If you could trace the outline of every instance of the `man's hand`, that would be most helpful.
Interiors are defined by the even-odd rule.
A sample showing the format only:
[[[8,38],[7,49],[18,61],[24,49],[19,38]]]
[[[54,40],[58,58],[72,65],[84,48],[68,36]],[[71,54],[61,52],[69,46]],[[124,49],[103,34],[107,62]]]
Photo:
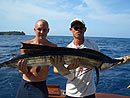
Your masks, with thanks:
[[[29,73],[28,72],[27,61],[23,59],[24,60],[19,60],[17,64],[18,68],[20,73],[25,74]]]
[[[55,66],[57,70],[59,73],[60,74],[69,79],[69,80],[73,80],[74,78],[74,74],[70,74],[72,73],[64,66],[64,57],[60,56],[54,56],[54,58],[51,57],[50,60],[53,66]]]
[[[72,61],[71,59],[71,63],[67,68],[67,69],[72,70],[78,68],[80,65],[81,67],[80,60],[78,59],[73,59]]]

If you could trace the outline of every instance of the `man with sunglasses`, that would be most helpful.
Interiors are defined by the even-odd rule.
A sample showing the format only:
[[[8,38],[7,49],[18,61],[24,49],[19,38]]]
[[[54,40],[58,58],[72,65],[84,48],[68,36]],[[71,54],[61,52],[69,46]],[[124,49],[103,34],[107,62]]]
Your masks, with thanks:
[[[67,69],[71,70],[72,75],[73,73],[74,78],[75,79],[71,80],[68,79],[66,86],[66,98],[95,98],[96,87],[95,86],[94,79],[93,70],[88,71],[88,69],[84,67],[83,68],[80,64],[80,60],[76,59],[72,61],[71,65],[69,65],[68,64]],[[78,18],[77,18],[73,20],[72,20],[70,24],[70,30],[73,34],[73,36],[74,40],[66,47],[70,48],[74,48],[78,49],[87,48],[93,49],[98,51],[98,49],[97,45],[96,45],[92,42],[87,39],[84,38],[84,34],[87,29],[85,26],[85,24],[83,20]]]
[[[63,70],[61,66],[61,69],[59,66],[63,65],[71,72],[69,75],[63,76],[69,79],[68,80],[66,84],[66,97],[64,98],[95,98],[96,86],[95,88],[94,77],[93,70],[90,70],[84,67],[80,64],[80,60],[78,59],[73,59],[69,65],[64,65],[64,63],[63,57],[60,56],[56,56],[54,60],[53,60],[54,72],[58,74],[60,72]],[[70,24],[70,30],[73,34],[73,36],[74,40],[66,47],[70,48],[74,48],[79,49],[85,48],[94,49],[94,50],[99,51],[98,46],[94,43],[90,41],[89,40],[84,38],[84,34],[86,30],[87,29],[83,20],[78,18],[75,18],[77,19],[72,20]],[[120,62],[116,65],[114,66],[119,66],[123,64],[128,64],[130,61],[130,57],[128,56],[123,56],[125,57],[117,58],[116,59],[124,60],[122,63],[122,61]]]
[[[18,68],[20,73],[22,73],[23,77],[21,78],[23,78],[18,91],[16,98],[48,98],[48,91],[46,85],[46,81],[48,73],[49,67],[49,65],[41,68],[39,65],[39,67],[37,66],[33,66],[31,67],[27,66],[27,61],[23,59],[23,60],[18,61]],[[35,31],[36,35],[34,39],[30,40],[23,43],[33,44],[44,45],[53,47],[57,47],[57,45],[53,43],[52,43],[46,39],[47,35],[49,31],[49,26],[47,21],[42,19],[38,20],[35,24],[34,33]],[[22,49],[21,50],[21,54],[24,54],[33,53],[34,50]]]

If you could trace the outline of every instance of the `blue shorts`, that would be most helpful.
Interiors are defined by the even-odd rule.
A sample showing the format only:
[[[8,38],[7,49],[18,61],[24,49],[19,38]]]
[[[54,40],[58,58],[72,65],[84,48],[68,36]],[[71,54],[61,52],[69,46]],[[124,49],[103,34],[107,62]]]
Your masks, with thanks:
[[[19,88],[17,93],[16,98],[50,98],[48,96],[48,92],[46,84],[46,81],[38,82],[28,82],[24,80],[22,80]]]

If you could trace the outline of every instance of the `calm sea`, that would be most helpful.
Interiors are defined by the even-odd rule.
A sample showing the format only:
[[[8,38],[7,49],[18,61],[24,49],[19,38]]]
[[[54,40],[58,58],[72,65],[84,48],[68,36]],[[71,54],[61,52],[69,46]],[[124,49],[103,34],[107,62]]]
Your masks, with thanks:
[[[97,92],[108,93],[123,95],[130,96],[130,88],[127,88],[128,85],[130,85],[130,64],[128,64],[126,65],[120,66],[118,67],[103,71],[100,72],[100,79],[99,83],[97,87]],[[94,42],[99,46],[101,52],[113,58],[119,57],[127,55],[130,55],[130,38],[112,38],[94,37],[89,37],[87,38]],[[20,82],[21,80],[21,75],[18,71],[17,69],[9,68],[1,68],[0,71],[0,98],[15,98],[16,93]],[[31,39],[35,37],[33,36],[27,36],[29,35],[19,36],[10,35],[8,36],[4,35],[0,35],[0,62],[2,62],[10,58],[11,56],[11,54],[15,54],[19,55],[20,53],[20,43]],[[52,67],[50,67],[47,82],[47,84],[59,84],[61,89],[65,89],[65,87],[66,79],[60,75],[53,74]],[[73,37],[63,36],[49,36],[48,39],[59,46],[63,46],[64,47],[73,40]]]

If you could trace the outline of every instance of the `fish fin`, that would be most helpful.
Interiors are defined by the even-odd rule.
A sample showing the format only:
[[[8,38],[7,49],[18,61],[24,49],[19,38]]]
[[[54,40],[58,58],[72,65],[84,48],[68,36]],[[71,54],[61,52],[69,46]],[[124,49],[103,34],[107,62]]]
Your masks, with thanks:
[[[95,68],[96,72],[96,78],[97,76],[96,81],[96,87],[98,85],[99,81],[99,70],[96,66]]]
[[[101,70],[103,63],[102,61],[99,67],[100,71]]]

